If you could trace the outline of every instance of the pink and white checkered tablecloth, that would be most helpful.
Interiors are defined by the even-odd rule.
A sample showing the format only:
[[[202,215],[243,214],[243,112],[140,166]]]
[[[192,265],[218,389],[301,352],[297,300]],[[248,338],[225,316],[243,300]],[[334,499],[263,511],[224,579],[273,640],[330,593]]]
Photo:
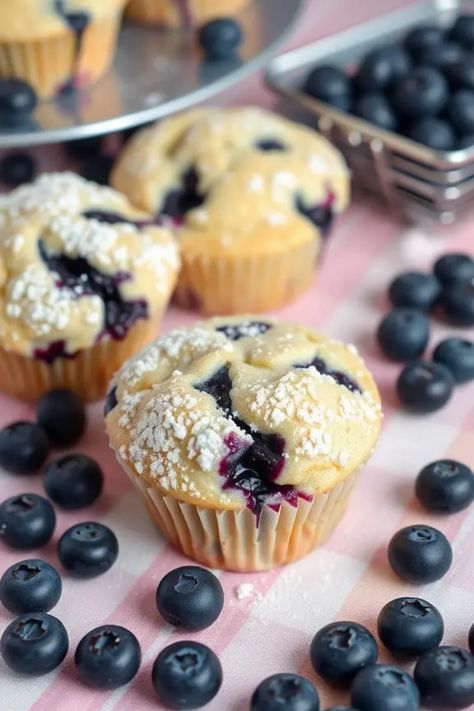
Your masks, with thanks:
[[[399,410],[393,386],[399,367],[382,359],[373,344],[373,333],[384,309],[386,284],[396,272],[408,268],[428,269],[433,259],[444,250],[473,250],[472,218],[439,235],[404,229],[374,204],[356,203],[339,221],[314,286],[301,300],[280,312],[282,318],[311,324],[358,346],[376,378],[383,396],[385,415],[383,433],[373,458],[363,471],[342,524],[326,544],[305,559],[286,568],[262,574],[219,574],[227,597],[222,617],[208,630],[191,636],[211,646],[222,660],[225,681],[219,694],[208,707],[211,711],[246,711],[253,688],[266,676],[281,671],[299,671],[315,682],[322,698],[322,708],[348,700],[344,693],[331,691],[313,672],[308,659],[309,642],[318,628],[335,619],[355,619],[374,631],[377,615],[383,604],[395,596],[411,594],[425,597],[439,607],[446,621],[445,643],[466,646],[467,631],[474,619],[474,558],[471,552],[474,538],[474,509],[446,518],[427,515],[413,499],[414,476],[423,465],[439,457],[454,457],[474,466],[474,401],[472,384],[458,389],[446,408],[430,416],[410,416]],[[98,520],[112,527],[120,540],[120,556],[115,566],[105,575],[91,581],[77,581],[64,576],[64,594],[54,612],[65,624],[70,635],[71,649],[63,668],[37,680],[17,677],[0,662],[0,710],[5,711],[130,711],[162,708],[153,693],[150,680],[151,666],[161,648],[172,641],[189,637],[166,626],[155,610],[154,595],[158,581],[170,569],[186,562],[168,546],[149,521],[137,497],[107,447],[99,404],[90,408],[88,433],[80,449],[99,459],[106,474],[105,493],[92,508],[76,513],[59,513],[55,538],[46,548],[31,553],[56,564],[55,543],[66,528],[82,520]],[[143,662],[139,675],[130,686],[111,692],[95,692],[83,686],[75,676],[73,661],[74,646],[86,631],[107,621],[123,625],[135,632],[142,646]],[[454,549],[454,564],[445,578],[436,584],[415,588],[397,579],[388,568],[385,555],[387,541],[399,527],[421,522],[437,526],[449,537]],[[299,44],[408,2],[400,0],[363,0],[310,0],[291,44]],[[42,492],[41,477],[20,478],[0,473],[0,499],[27,491]],[[224,103],[270,103],[256,78],[222,97]],[[33,415],[30,407],[0,398],[0,425]],[[171,309],[164,322],[164,330],[195,320],[195,315]],[[2,570],[19,559],[18,553],[1,548],[0,566]],[[253,584],[247,597],[237,598],[236,588],[244,582]],[[449,331],[438,324],[433,329],[433,343]],[[51,148],[40,151],[44,165],[52,166]],[[10,613],[0,609],[1,628],[11,621]],[[381,648],[380,660],[391,659]]]

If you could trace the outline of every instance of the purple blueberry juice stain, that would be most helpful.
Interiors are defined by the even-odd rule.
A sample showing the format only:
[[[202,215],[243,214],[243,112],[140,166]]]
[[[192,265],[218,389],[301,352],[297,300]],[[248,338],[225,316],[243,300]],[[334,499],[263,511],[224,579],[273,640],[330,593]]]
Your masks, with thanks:
[[[329,368],[325,361],[319,357],[315,357],[309,362],[305,364],[296,364],[292,367],[299,369],[303,369],[311,367],[315,367],[319,373],[331,377],[337,383],[353,392],[362,392],[362,390],[358,384],[346,374],[340,371]]]
[[[78,351],[69,354],[66,350],[66,342],[63,340],[58,340],[51,343],[46,348],[38,348],[34,349],[33,354],[36,359],[44,361],[48,364],[52,363],[58,358],[74,359],[77,355]]]

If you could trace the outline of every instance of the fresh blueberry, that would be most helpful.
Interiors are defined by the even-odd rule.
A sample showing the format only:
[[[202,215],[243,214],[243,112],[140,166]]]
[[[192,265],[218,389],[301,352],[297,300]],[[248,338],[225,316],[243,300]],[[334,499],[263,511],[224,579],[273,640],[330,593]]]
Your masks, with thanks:
[[[209,21],[199,28],[198,39],[199,45],[204,52],[206,59],[210,61],[220,61],[234,58],[236,55],[243,41],[243,33],[241,25],[234,19],[230,18],[218,18]]]
[[[258,686],[253,693],[250,705],[250,711],[319,711],[320,706],[318,693],[314,685],[306,678],[294,673],[279,673],[264,679]]]
[[[446,514],[458,512],[468,507],[474,499],[474,475],[471,469],[463,463],[453,460],[439,460],[426,465],[417,476],[415,489],[416,495],[421,504],[429,511],[436,513]]]
[[[49,453],[50,447],[48,439],[43,429],[34,423],[23,421],[18,421],[4,427],[0,432],[0,466],[12,473],[19,474],[31,474],[39,470],[44,463]]]
[[[365,120],[387,131],[397,131],[398,123],[397,117],[390,104],[384,95],[375,93],[370,93],[362,96],[355,102],[354,113]]]
[[[392,97],[393,106],[400,116],[408,120],[415,120],[434,115],[441,111],[447,102],[449,93],[447,81],[441,73],[432,67],[419,66],[415,68],[405,77],[400,78],[395,85]]]
[[[71,527],[63,534],[58,543],[57,551],[60,562],[69,573],[80,578],[89,578],[98,576],[110,569],[117,559],[119,550],[117,538],[110,528],[102,524],[93,522],[84,522]]]
[[[460,15],[456,20],[450,32],[450,37],[455,41],[461,43],[467,50],[472,50],[474,46],[474,15]]]
[[[444,30],[438,26],[426,24],[418,26],[411,30],[406,36],[404,42],[405,47],[417,61],[420,55],[427,47],[436,47],[442,44],[444,40]]]
[[[419,711],[419,692],[412,678],[404,671],[392,665],[384,664],[375,664],[362,669],[355,678],[351,690],[351,702],[354,706],[362,711],[400,711]]]
[[[469,648],[472,654],[474,654],[474,624],[472,624],[470,628],[468,636],[468,640]]]
[[[83,637],[76,648],[75,657],[75,664],[81,678],[90,685],[102,689],[115,689],[128,683],[136,676],[141,662],[141,651],[139,643],[135,635],[124,627],[113,625],[103,625],[92,630]]]
[[[92,136],[87,138],[66,142],[64,145],[65,150],[69,156],[75,159],[84,159],[87,157],[94,157],[102,153],[103,145],[103,136]]]
[[[439,363],[434,363],[418,360],[407,365],[400,373],[396,386],[398,395],[401,402],[406,408],[416,413],[431,413],[443,407],[449,400],[453,392],[454,380],[449,370]]]
[[[36,165],[32,156],[25,153],[14,153],[8,155],[0,161],[0,178],[5,185],[13,188],[25,183],[30,182],[34,179],[36,172]]]
[[[51,442],[57,446],[66,447],[76,443],[82,437],[86,424],[86,414],[84,405],[79,395],[71,391],[63,389],[57,389],[48,393],[41,398],[37,407],[37,416],[38,422],[47,434]]]
[[[215,622],[222,610],[224,602],[224,594],[221,584],[215,575],[206,569],[196,566],[184,566],[173,570],[166,574],[159,584],[156,593],[156,604],[161,615],[172,625],[189,630],[198,631],[206,628]]]
[[[449,118],[452,126],[460,135],[470,134],[474,132],[474,90],[466,89],[460,89],[451,95],[449,105]]]
[[[425,525],[412,525],[399,530],[392,538],[388,547],[388,560],[395,573],[401,578],[413,584],[424,584],[438,580],[444,576],[451,566],[452,560],[452,550],[449,542],[442,532],[432,527]]]
[[[474,379],[474,342],[470,340],[455,337],[451,337],[440,342],[435,349],[433,355],[433,360],[442,364],[449,369],[456,383],[461,384]]]
[[[460,61],[449,64],[444,67],[443,70],[450,84],[455,88],[461,88],[474,90],[474,54],[464,56]]]
[[[14,564],[6,570],[0,580],[0,601],[10,611],[17,614],[33,612],[47,612],[55,606],[60,598],[62,590],[61,578],[55,568],[43,560],[35,559],[27,559]]]
[[[0,79],[0,124],[9,126],[24,122],[32,113],[36,107],[37,103],[37,97],[35,91],[30,85],[23,81],[18,79]]]
[[[456,149],[456,135],[451,125],[442,119],[429,117],[421,120],[413,124],[407,129],[406,134],[409,138],[417,142],[439,151],[450,151]]]
[[[341,621],[329,624],[322,628],[314,637],[311,643],[310,654],[312,664],[316,672],[328,682],[339,685],[348,685],[354,677],[363,667],[375,663],[378,655],[377,644],[372,634],[362,625],[352,622]]]
[[[440,301],[443,314],[449,322],[459,327],[469,327],[474,325],[474,279],[472,282],[460,283],[455,284],[443,290]]]
[[[0,647],[4,661],[15,672],[27,675],[44,675],[59,666],[66,656],[69,644],[67,632],[63,624],[55,617],[46,613],[36,612],[22,615],[13,621],[5,630],[1,638]]]
[[[394,81],[407,74],[411,66],[411,60],[409,55],[402,47],[394,45],[375,49],[368,53],[361,62],[355,80],[357,88],[362,92],[376,92],[383,91],[392,85]]]
[[[152,684],[161,701],[167,706],[173,709],[194,709],[202,707],[211,701],[217,694],[221,686],[223,678],[222,667],[215,653],[205,645],[195,641],[179,641],[168,646],[160,652],[153,666],[152,673]]]
[[[56,516],[53,508],[47,499],[32,493],[26,493],[6,499],[0,506],[0,539],[11,548],[22,550],[31,549],[45,545],[52,537],[56,524]]]
[[[426,348],[429,337],[429,321],[425,314],[415,309],[401,308],[396,308],[383,318],[377,330],[377,337],[380,347],[387,356],[395,360],[408,360],[421,355]]]
[[[346,111],[350,110],[351,104],[351,83],[349,78],[342,70],[337,67],[328,65],[325,65],[314,68],[307,76],[303,87],[304,92],[315,98],[335,106]]]
[[[49,497],[60,506],[67,509],[78,509],[89,505],[95,501],[103,489],[103,473],[98,463],[89,456],[82,454],[71,454],[62,456],[50,462],[44,471],[43,478],[44,487]]]
[[[85,179],[101,185],[108,185],[110,176],[114,162],[114,158],[106,155],[94,155],[94,156],[86,158],[81,165],[80,173]]]
[[[418,64],[425,66],[431,66],[443,69],[448,66],[458,62],[462,61],[464,54],[463,49],[460,45],[453,42],[445,41],[438,45],[427,46],[420,50],[418,57]]]
[[[404,272],[396,277],[389,286],[389,297],[394,307],[412,308],[428,312],[434,307],[441,292],[441,288],[439,282],[434,276],[417,272]]]
[[[444,286],[450,286],[459,281],[468,282],[474,279],[474,261],[470,255],[459,253],[449,253],[440,257],[434,264],[434,274]]]
[[[441,646],[424,653],[417,662],[414,671],[414,678],[420,692],[423,703],[430,709],[440,708],[447,709],[461,709],[469,707],[474,703],[474,656],[468,651],[456,646]]]
[[[419,656],[424,652],[439,645],[444,633],[444,624],[443,619],[437,608],[425,600],[413,597],[404,597],[392,600],[383,607],[378,617],[377,624],[378,635],[383,644],[397,657],[413,658]]]
[[[474,133],[464,136],[458,140],[456,148],[459,150],[471,149],[470,148],[474,147]]]

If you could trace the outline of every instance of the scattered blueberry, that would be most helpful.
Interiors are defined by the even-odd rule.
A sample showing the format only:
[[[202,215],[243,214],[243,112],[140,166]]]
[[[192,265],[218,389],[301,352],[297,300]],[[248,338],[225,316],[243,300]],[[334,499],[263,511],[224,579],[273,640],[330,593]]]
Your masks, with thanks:
[[[474,89],[474,55],[465,55],[460,61],[447,65],[443,70],[451,85],[455,88]]]
[[[459,384],[467,382],[474,379],[474,342],[466,339],[451,337],[440,342],[435,349],[433,355],[433,360],[442,364],[449,369],[455,381]]]
[[[320,706],[318,693],[314,685],[306,678],[294,673],[279,673],[264,679],[258,686],[253,693],[250,705],[250,711],[319,711]]]
[[[64,147],[68,155],[76,159],[84,159],[87,157],[94,157],[101,154],[103,147],[103,136],[92,136],[84,139],[65,142]]]
[[[327,681],[334,684],[343,685],[349,684],[357,673],[365,666],[375,663],[378,655],[377,644],[372,634],[362,625],[352,622],[343,621],[328,624],[319,631],[313,638],[310,650],[311,662],[316,672]]]
[[[472,50],[474,46],[474,15],[460,15],[456,20],[451,30],[450,36],[454,41],[458,42],[468,50]]]
[[[452,127],[461,135],[470,134],[474,132],[474,90],[466,89],[460,89],[451,95],[449,105],[449,117]]]
[[[456,326],[461,327],[469,327],[474,325],[474,278],[472,282],[459,282],[443,290],[440,301],[443,313],[447,320]]]
[[[468,507],[474,499],[474,475],[471,469],[463,463],[448,459],[435,461],[425,466],[418,474],[415,487],[416,496],[422,505],[429,511],[436,513],[446,514],[458,512]]]
[[[396,131],[398,126],[398,119],[389,102],[384,95],[375,93],[369,93],[361,96],[355,103],[354,113],[365,120],[387,131]]]
[[[395,360],[407,360],[420,356],[426,348],[429,337],[429,321],[425,314],[415,309],[401,308],[396,308],[383,318],[377,330],[377,337],[380,347],[387,356]]]
[[[0,506],[0,539],[11,548],[22,550],[31,549],[45,545],[52,537],[56,523],[56,516],[53,508],[47,499],[32,493],[26,493],[21,495],[11,497],[2,502]]]
[[[461,709],[469,707],[474,703],[474,656],[468,651],[456,646],[441,646],[426,652],[419,659],[414,670],[414,678],[420,692],[423,703],[431,709],[439,708],[448,709]]]
[[[57,446],[66,447],[76,443],[82,437],[86,424],[86,414],[84,405],[79,395],[71,391],[59,388],[48,393],[40,399],[37,408],[37,421],[47,434],[51,442]]]
[[[84,578],[94,577],[105,573],[116,561],[119,550],[117,538],[110,528],[102,524],[93,522],[84,522],[71,527],[62,536],[59,541],[57,550],[59,559],[64,568],[75,577]]]
[[[66,630],[63,624],[55,617],[45,613],[37,612],[22,615],[13,621],[5,630],[2,635],[0,645],[1,653],[6,664],[15,672],[30,675],[41,675],[50,672],[61,664],[67,653],[69,644]]]
[[[0,79],[0,124],[10,126],[15,124],[24,122],[32,113],[36,107],[37,103],[37,97],[35,91],[30,85],[23,81],[18,79]]]
[[[463,60],[463,48],[458,44],[453,42],[445,41],[440,44],[422,48],[418,55],[418,61],[420,65],[427,66],[431,66],[443,69],[448,66]]]
[[[200,27],[198,35],[198,41],[201,48],[204,52],[206,59],[210,61],[220,61],[235,57],[243,41],[243,34],[241,26],[236,20],[229,18],[217,18],[210,21]]]
[[[224,593],[221,584],[215,575],[206,569],[198,566],[182,566],[167,573],[159,583],[156,593],[156,604],[161,615],[172,625],[195,631],[205,629],[215,622],[222,610],[224,602]]]
[[[456,135],[451,125],[447,122],[441,119],[432,117],[428,117],[416,122],[407,129],[407,136],[417,142],[439,151],[450,151],[455,149],[456,145]]]
[[[44,486],[48,495],[55,503],[64,508],[71,509],[78,509],[89,505],[95,501],[102,491],[103,485],[103,473],[98,463],[89,456],[82,454],[72,454],[62,456],[50,462],[44,470],[43,479]]]
[[[162,703],[173,709],[194,709],[199,708],[210,702],[216,695],[221,687],[223,676],[221,664],[215,653],[205,645],[195,641],[179,641],[168,646],[160,652],[153,666],[152,673],[152,684]]]
[[[401,578],[413,584],[424,584],[438,580],[444,576],[451,566],[452,560],[452,550],[449,542],[442,532],[432,527],[425,525],[412,525],[399,530],[392,538],[388,547],[388,560],[395,573]]]
[[[13,153],[4,157],[0,162],[0,178],[5,185],[14,188],[25,183],[30,182],[34,179],[36,172],[36,165],[32,156],[25,153]]]
[[[17,614],[33,612],[46,612],[53,608],[60,599],[62,588],[61,578],[55,568],[43,560],[37,559],[27,559],[14,564],[7,569],[0,579],[0,601],[10,611]]]
[[[470,148],[474,147],[474,134],[471,134],[464,136],[458,140],[456,148],[459,150],[471,149]]]
[[[386,47],[377,48],[366,54],[360,65],[355,79],[358,90],[365,92],[373,92],[384,91],[392,85],[394,81],[407,74],[411,66],[411,60],[409,55],[402,47],[394,45]]]
[[[439,645],[444,633],[444,623],[441,615],[435,606],[423,599],[412,597],[404,597],[392,600],[383,607],[378,617],[377,624],[378,635],[383,644],[397,657],[413,658],[419,656],[424,652]]]
[[[428,48],[432,47],[436,47],[443,43],[444,39],[444,31],[439,27],[435,25],[430,25],[426,24],[415,27],[406,35],[404,42],[405,47],[415,59],[418,59],[421,53]]]
[[[468,636],[468,640],[469,648],[472,654],[474,654],[474,623],[470,628]]]
[[[110,176],[114,162],[114,158],[106,155],[96,155],[85,159],[81,165],[80,174],[86,179],[101,185],[108,185]]]
[[[384,664],[375,664],[362,669],[355,678],[351,690],[351,702],[354,706],[362,711],[401,711],[419,711],[419,693],[416,685],[411,677],[404,671],[392,665]]]
[[[434,274],[444,286],[450,286],[459,281],[468,282],[474,279],[474,261],[470,255],[459,253],[449,253],[440,257],[434,264]]]
[[[393,105],[399,115],[409,120],[418,120],[424,117],[433,116],[443,109],[448,99],[448,84],[443,75],[437,70],[431,67],[419,66],[410,71],[408,75],[398,80],[393,90],[392,99]]]
[[[313,97],[333,105],[342,110],[349,111],[351,104],[351,84],[350,80],[342,70],[337,67],[327,65],[323,65],[315,68],[310,72],[305,81],[303,89],[305,93]]]
[[[83,637],[76,648],[75,657],[75,664],[81,678],[90,685],[102,689],[115,689],[128,683],[136,676],[141,662],[141,651],[139,643],[135,635],[124,627],[115,625],[103,625],[92,630]]]
[[[12,473],[19,474],[31,474],[39,470],[44,463],[49,453],[50,447],[45,431],[35,423],[23,421],[19,421],[6,426],[0,430],[0,466]]]
[[[401,402],[406,408],[416,413],[431,413],[443,407],[449,400],[453,392],[454,380],[449,370],[439,363],[434,363],[418,360],[407,365],[401,372],[396,385],[398,395]]]
[[[359,711],[353,707],[338,705],[339,706],[333,706],[326,710],[328,711]]]
[[[396,277],[389,286],[389,297],[393,305],[397,307],[412,308],[428,312],[434,307],[441,292],[441,288],[439,282],[434,276],[417,272],[404,272]]]

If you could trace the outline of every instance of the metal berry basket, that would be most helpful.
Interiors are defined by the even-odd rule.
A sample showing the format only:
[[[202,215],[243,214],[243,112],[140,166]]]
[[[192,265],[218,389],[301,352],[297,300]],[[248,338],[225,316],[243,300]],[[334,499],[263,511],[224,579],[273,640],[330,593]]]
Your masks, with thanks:
[[[290,98],[309,110],[316,117],[318,129],[340,148],[353,172],[355,187],[384,197],[390,207],[410,220],[418,223],[427,221],[450,224],[470,206],[474,206],[474,146],[467,149],[448,152],[439,152],[423,146],[401,135],[386,131],[303,93],[301,87],[308,72],[319,64],[332,64],[351,70],[369,50],[398,40],[416,25],[427,22],[449,27],[459,13],[474,14],[474,3],[470,0],[424,0],[409,7],[279,56],[270,63],[266,77],[270,87],[285,97]]]

